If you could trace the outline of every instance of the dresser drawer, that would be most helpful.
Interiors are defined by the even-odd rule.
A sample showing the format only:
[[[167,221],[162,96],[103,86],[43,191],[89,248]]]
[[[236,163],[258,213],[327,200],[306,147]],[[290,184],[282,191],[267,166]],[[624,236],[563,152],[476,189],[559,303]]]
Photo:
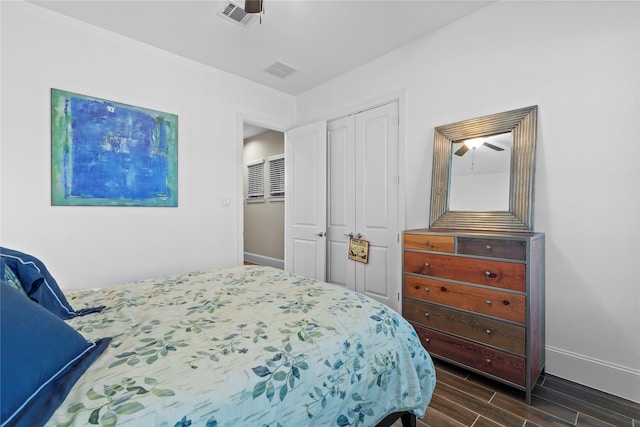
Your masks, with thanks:
[[[458,237],[458,254],[464,254],[482,256],[497,258],[502,258],[520,260],[526,260],[526,241],[520,240],[510,240],[485,238],[463,237]]]
[[[410,299],[404,299],[404,316],[410,321],[496,347],[500,349],[521,355],[525,355],[525,327],[510,324],[465,312],[451,309],[437,305]]]
[[[404,234],[404,248],[409,249],[425,250],[450,253],[454,252],[455,245],[453,236],[447,236],[423,234]]]
[[[462,309],[516,322],[524,323],[526,319],[526,299],[525,295],[511,293],[503,291],[447,282],[405,274],[403,291],[405,296]]]
[[[460,363],[469,367],[489,374],[518,385],[525,386],[526,371],[524,358],[512,355],[495,350],[461,339],[437,332],[413,323],[423,345],[428,352],[435,357],[439,356]]]
[[[525,264],[520,263],[451,256],[420,252],[404,251],[404,272],[413,273],[422,275],[443,278],[525,292],[526,288],[526,268]]]

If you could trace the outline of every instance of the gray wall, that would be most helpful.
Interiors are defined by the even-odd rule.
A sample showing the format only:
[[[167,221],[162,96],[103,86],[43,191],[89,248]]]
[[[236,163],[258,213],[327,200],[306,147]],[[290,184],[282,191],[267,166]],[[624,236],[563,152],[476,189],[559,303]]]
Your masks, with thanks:
[[[268,157],[284,153],[284,134],[276,131],[268,131],[244,140],[243,164],[254,160],[265,159],[265,198],[263,203],[250,203],[246,202],[247,190],[247,171],[245,166],[244,175],[244,242],[245,260],[257,261],[268,265],[272,265],[269,261],[275,260],[284,262],[284,201],[270,201],[268,194],[269,182]],[[259,257],[266,257],[270,260],[260,260]]]

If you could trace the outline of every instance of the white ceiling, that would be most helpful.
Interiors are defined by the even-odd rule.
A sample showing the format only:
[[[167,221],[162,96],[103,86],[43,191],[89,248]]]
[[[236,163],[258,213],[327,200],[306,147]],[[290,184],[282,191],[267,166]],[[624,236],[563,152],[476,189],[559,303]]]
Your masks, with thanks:
[[[139,41],[293,95],[300,94],[492,3],[494,1],[368,0],[264,0],[264,13],[261,24],[257,18],[246,28],[217,14],[229,1],[191,0],[33,0],[32,3]],[[263,71],[277,60],[299,70],[283,79]],[[236,5],[244,6],[243,0],[237,0]]]

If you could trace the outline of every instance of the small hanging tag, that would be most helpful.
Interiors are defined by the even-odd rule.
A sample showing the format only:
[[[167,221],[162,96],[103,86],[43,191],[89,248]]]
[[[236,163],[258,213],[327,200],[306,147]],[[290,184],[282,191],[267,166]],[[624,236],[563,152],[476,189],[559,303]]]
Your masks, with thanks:
[[[369,241],[355,238],[350,238],[349,243],[349,248],[348,259],[363,263],[368,263]]]

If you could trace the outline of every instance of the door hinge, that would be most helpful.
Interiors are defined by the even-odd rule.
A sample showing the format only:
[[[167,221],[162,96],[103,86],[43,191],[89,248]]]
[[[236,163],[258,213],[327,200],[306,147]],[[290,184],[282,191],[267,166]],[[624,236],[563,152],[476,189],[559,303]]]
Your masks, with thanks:
[[[397,300],[400,301],[400,292],[398,292],[397,295]]]

